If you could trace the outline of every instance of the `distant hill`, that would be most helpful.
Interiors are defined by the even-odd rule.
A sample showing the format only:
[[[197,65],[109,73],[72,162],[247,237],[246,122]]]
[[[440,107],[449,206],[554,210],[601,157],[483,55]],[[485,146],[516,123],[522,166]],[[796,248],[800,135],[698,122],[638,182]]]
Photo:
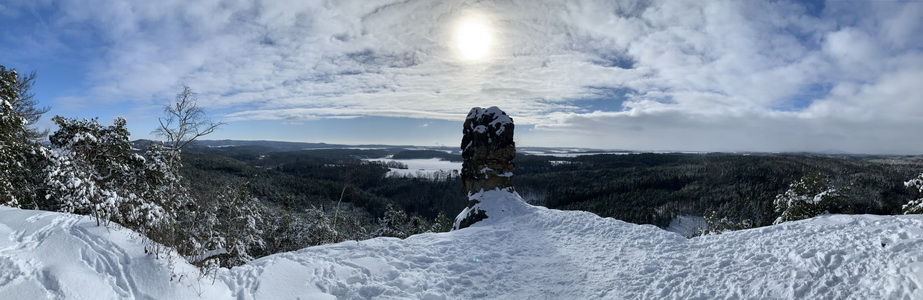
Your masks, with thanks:
[[[346,148],[349,146],[321,143],[293,142],[257,140],[253,141],[243,140],[196,140],[191,147],[195,148],[214,148],[229,147],[256,146],[271,149],[275,152],[294,151],[309,149],[328,148]]]

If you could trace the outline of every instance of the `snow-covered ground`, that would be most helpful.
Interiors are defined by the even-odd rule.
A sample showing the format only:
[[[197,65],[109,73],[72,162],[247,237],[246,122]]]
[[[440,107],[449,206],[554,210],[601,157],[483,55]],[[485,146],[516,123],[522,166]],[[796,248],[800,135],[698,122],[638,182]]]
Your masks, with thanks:
[[[585,212],[552,210],[526,205],[513,194],[493,190],[480,199],[506,199],[505,205],[487,205],[489,218],[468,228],[448,233],[414,235],[408,239],[382,238],[320,246],[265,257],[239,267],[221,271],[215,281],[190,276],[193,268],[177,257],[174,270],[184,277],[172,279],[166,260],[147,256],[135,233],[126,230],[98,227],[90,217],[0,207],[0,298],[21,299],[57,298],[98,299],[129,298],[184,299],[194,298],[219,299],[471,299],[711,299],[722,298],[745,299],[770,298],[795,299],[922,299],[923,261],[923,216],[830,215],[768,227],[689,239],[648,225],[635,225]]]
[[[704,217],[692,216],[679,216],[674,218],[670,223],[664,230],[671,232],[673,232],[685,237],[693,237],[697,233],[702,230],[706,228],[706,223]]]
[[[402,169],[390,168],[389,176],[417,176],[424,177],[432,174],[438,171],[452,172],[453,171],[460,171],[462,167],[462,163],[443,160],[438,158],[422,159],[402,159],[381,158],[377,159],[369,159],[369,161],[390,162],[396,162],[403,163],[409,167],[406,169]]]

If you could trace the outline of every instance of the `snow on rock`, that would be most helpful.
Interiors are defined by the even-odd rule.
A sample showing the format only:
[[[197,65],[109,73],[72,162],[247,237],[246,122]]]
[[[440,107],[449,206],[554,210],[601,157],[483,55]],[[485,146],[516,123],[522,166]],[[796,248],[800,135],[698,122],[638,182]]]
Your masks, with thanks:
[[[495,130],[495,135],[499,136],[504,132],[508,124],[513,124],[512,118],[511,118],[503,111],[496,106],[493,106],[485,109],[478,107],[472,108],[465,120],[477,120],[488,119],[487,122],[480,122],[476,124],[482,124],[486,123],[486,125],[478,125],[473,129],[483,134],[489,128]]]
[[[473,107],[470,112],[463,126],[463,134],[461,148],[464,160],[461,173],[464,189],[469,198],[468,204],[462,213],[457,217],[453,228],[458,229],[467,227],[486,218],[492,214],[479,205],[485,200],[473,196],[476,194],[497,189],[513,191],[512,177],[514,165],[512,161],[515,157],[514,125],[511,118],[504,112],[496,107],[485,108]]]
[[[485,224],[494,223],[498,220],[512,216],[521,215],[535,208],[524,201],[518,193],[505,189],[496,189],[488,191],[482,191],[469,196],[469,201],[475,204],[465,208],[457,216],[454,222],[453,228],[462,228],[485,222]],[[462,225],[469,216],[483,214],[483,218],[476,223]]]
[[[490,209],[504,212],[503,218],[489,218],[468,228],[447,233],[426,233],[404,239],[380,238],[319,246],[265,257],[239,267],[219,272],[217,280],[196,280],[194,276],[171,282],[165,260],[156,260],[144,254],[141,245],[130,231],[96,227],[91,218],[57,213],[0,208],[0,295],[13,299],[56,298],[60,297],[101,299],[130,298],[185,299],[196,298],[217,299],[465,299],[762,299],[923,299],[923,216],[827,215],[784,224],[690,239],[647,225],[636,225],[579,211],[558,211],[519,203],[517,201],[489,201],[510,204]],[[519,197],[515,193],[488,191],[480,197]],[[178,258],[176,265],[180,272],[190,271],[188,265]]]

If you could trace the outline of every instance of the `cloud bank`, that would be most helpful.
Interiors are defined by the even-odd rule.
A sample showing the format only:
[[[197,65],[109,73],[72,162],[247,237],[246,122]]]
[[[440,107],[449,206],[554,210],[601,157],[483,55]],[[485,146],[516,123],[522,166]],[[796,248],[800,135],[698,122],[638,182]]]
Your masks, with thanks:
[[[230,121],[283,120],[287,122],[372,116],[460,120],[472,106],[500,106],[517,120],[547,134],[530,136],[530,144],[640,149],[804,151],[838,150],[856,152],[921,153],[923,145],[916,132],[923,122],[923,3],[907,1],[830,1],[824,2],[744,1],[278,1],[227,0],[217,1],[15,1],[0,7],[0,16],[43,15],[44,24],[28,27],[36,38],[24,44],[50,54],[72,51],[100,54],[89,61],[86,92],[74,96],[146,107],[172,97],[181,82],[192,86],[206,105]],[[475,62],[461,60],[453,44],[457,21],[472,15],[489,20],[494,37],[488,60]]]

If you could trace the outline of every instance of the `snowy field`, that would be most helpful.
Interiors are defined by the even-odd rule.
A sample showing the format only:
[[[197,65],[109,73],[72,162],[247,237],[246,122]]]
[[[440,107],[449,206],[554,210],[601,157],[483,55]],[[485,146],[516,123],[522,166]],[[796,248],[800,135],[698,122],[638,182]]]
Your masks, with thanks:
[[[552,150],[544,151],[526,150],[520,152],[532,155],[549,156],[560,157],[564,158],[592,155],[605,154],[622,155],[633,154],[632,152],[616,151],[600,151],[586,152],[585,150],[575,149],[569,150]]]
[[[437,158],[423,159],[399,159],[381,158],[379,159],[368,159],[368,161],[389,162],[397,162],[402,163],[408,166],[408,169],[402,169],[390,168],[390,171],[387,176],[414,176],[418,177],[432,174],[438,171],[444,171],[449,172],[456,171],[460,172],[462,167],[462,162],[455,162],[442,160]]]
[[[491,217],[469,228],[448,233],[422,234],[405,239],[381,238],[320,246],[265,257],[243,266],[221,271],[215,280],[195,277],[192,268],[180,258],[174,258],[177,277],[172,280],[166,259],[157,260],[144,253],[143,246],[131,230],[98,228],[92,218],[59,213],[0,208],[0,298],[11,299],[73,298],[82,299],[524,299],[923,299],[920,283],[923,278],[923,216],[828,215],[779,225],[691,239],[647,225],[635,225],[583,212],[551,210],[524,204],[515,194],[493,191],[481,199],[508,200],[504,206],[485,202]]]

